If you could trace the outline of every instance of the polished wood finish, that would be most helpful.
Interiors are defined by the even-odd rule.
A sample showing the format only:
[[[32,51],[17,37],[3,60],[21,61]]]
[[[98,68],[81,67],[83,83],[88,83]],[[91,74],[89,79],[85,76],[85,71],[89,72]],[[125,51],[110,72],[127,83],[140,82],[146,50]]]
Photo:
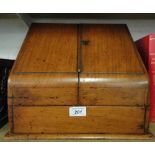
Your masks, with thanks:
[[[126,25],[94,25],[87,24],[89,25],[81,25],[82,36],[82,40],[87,40],[89,44],[85,45],[81,45],[82,70],[80,76],[80,83],[79,87],[80,91],[80,101],[79,101],[81,105],[143,105],[147,104],[148,80],[147,74],[143,64],[142,63],[137,50],[134,45],[130,34],[126,26]]]
[[[83,105],[127,105],[131,106],[138,105],[144,105],[148,104],[148,79],[146,74],[139,75],[133,74],[134,75],[122,74],[93,74],[87,73],[89,74],[80,74],[80,96],[80,104]]]
[[[77,89],[78,79],[77,74],[72,73],[72,74],[63,73],[61,74],[34,74],[18,75],[16,74],[11,77],[9,82],[11,88],[11,83],[14,83],[12,84],[16,86],[14,87],[12,86],[13,91],[8,94],[9,98],[13,98],[14,104],[15,105],[76,105],[77,103]]]
[[[113,73],[111,74],[118,73],[144,73],[144,69],[141,65],[139,60],[137,57],[137,50],[134,45],[130,35],[126,26],[127,25],[97,25],[93,25],[87,24],[89,25],[82,25],[81,32],[82,30],[82,40],[87,40],[89,41],[88,45],[84,45],[81,47],[82,51],[82,68],[83,66],[82,72],[98,73]]]
[[[26,107],[20,106],[15,106],[14,109],[14,133],[123,133],[121,134],[130,133],[144,133],[144,120],[145,108],[141,107],[120,107],[116,106],[110,107],[112,106],[87,106],[87,116],[85,117],[69,117],[69,107],[67,106],[50,106],[42,107],[38,106],[36,107],[30,106]]]
[[[76,72],[77,70],[77,27],[76,25],[48,24],[33,24],[30,29],[25,40],[20,53],[16,62],[15,70],[13,70],[17,73],[31,72],[33,73],[42,72],[40,73],[59,72]]]
[[[150,133],[144,134],[15,134],[8,132],[5,136],[5,140],[23,140],[34,141],[38,140],[47,141],[153,141],[153,142],[155,141],[155,137],[151,134]]]
[[[136,105],[143,105],[147,104],[147,93],[148,85],[147,87],[148,81],[144,77],[144,75],[137,77],[139,76],[134,75],[130,76],[126,75],[105,75],[99,74],[91,75],[93,74],[86,75],[88,74],[84,74],[80,76],[80,88],[79,97],[81,105]],[[29,75],[14,75],[14,81],[12,78],[12,82],[17,86],[13,89],[13,93],[9,95],[10,99],[13,95],[14,99],[14,105],[77,105],[77,95],[78,79],[77,74],[49,74],[45,75],[39,74],[31,74]],[[113,101],[115,98],[115,102]]]
[[[32,24],[32,25],[23,44],[8,81],[9,120],[10,128],[10,132],[16,134],[60,134],[89,134],[103,134],[107,133],[112,134],[146,134],[148,127],[147,122],[147,107],[149,107],[148,100],[148,85],[149,85],[147,73],[136,49],[126,26],[124,25],[91,25],[87,24],[83,25],[53,24]],[[70,106],[86,106],[87,110],[87,117],[70,117],[68,111]]]
[[[47,24],[32,24],[32,25],[23,44],[12,72],[12,76],[10,77],[9,82],[10,89],[13,88],[12,93],[8,93],[9,98],[14,98],[14,104],[21,105],[66,105],[75,105],[77,102],[77,86],[78,82],[77,65],[77,25]],[[11,86],[12,84],[16,86]]]

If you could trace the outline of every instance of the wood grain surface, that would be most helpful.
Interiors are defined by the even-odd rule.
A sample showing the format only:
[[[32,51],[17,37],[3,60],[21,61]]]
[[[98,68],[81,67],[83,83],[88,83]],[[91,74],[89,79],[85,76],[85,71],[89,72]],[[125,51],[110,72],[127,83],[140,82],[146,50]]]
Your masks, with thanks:
[[[10,88],[8,96],[10,100],[12,98],[14,101],[14,105],[76,105],[77,103],[77,92],[78,78],[76,73],[69,74],[65,73],[61,74],[32,74],[18,75],[16,74],[11,77],[10,76],[9,82]],[[11,86],[12,83],[12,88]]]
[[[91,72],[116,73],[143,73],[144,69],[140,63],[140,62],[137,56],[138,53],[136,49],[126,25],[109,25],[107,24],[103,25],[99,25],[90,24],[86,25],[82,25],[82,40],[86,40],[89,41],[88,45],[84,45],[81,47],[82,53],[82,68],[83,66],[82,72]]]
[[[84,141],[88,142],[92,141],[110,142],[121,142],[119,141],[126,142],[139,142],[146,141],[144,142],[150,141],[148,142],[153,142],[155,141],[155,137],[150,133],[142,134],[15,134],[8,132],[5,136],[4,140],[5,139],[7,141],[14,141],[18,140],[31,141],[41,141],[45,142],[50,141],[58,141],[62,142],[63,141],[67,141],[71,142],[73,141],[77,142],[78,141],[82,142]]]
[[[10,132],[17,134],[60,134],[89,134],[105,133],[114,134],[143,134],[148,131],[148,110],[146,110],[149,105],[148,100],[148,89],[149,83],[147,73],[129,32],[125,25],[106,25],[100,24],[96,25],[90,24],[79,25],[69,24],[32,24],[9,77],[8,86],[9,116]],[[69,117],[68,110],[70,106],[78,106],[81,105],[87,106],[87,117]]]
[[[32,24],[32,25],[29,31],[21,49],[21,51],[17,59],[16,63],[15,72],[18,73],[32,72],[33,73],[42,72],[40,73],[53,72],[76,72],[77,70],[77,27],[76,25],[49,24]]]
[[[144,74],[138,75],[134,74],[130,75],[126,74],[98,74],[82,73],[84,74],[80,74],[80,82],[79,87],[80,97],[79,101],[81,105],[127,105],[131,106],[138,105],[144,105],[148,104],[148,78],[146,73]]]
[[[144,119],[145,109],[142,107],[122,107],[112,106],[114,107],[108,106],[87,106],[87,116],[85,117],[69,117],[69,107],[67,106],[25,106],[15,106],[14,109],[14,133],[123,133],[144,133]]]

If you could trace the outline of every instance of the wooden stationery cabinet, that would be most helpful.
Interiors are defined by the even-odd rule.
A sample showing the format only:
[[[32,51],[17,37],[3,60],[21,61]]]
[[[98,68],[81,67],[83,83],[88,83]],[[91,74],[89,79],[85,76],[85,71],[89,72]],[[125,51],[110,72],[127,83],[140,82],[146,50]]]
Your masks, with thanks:
[[[136,48],[126,25],[90,24],[32,24],[19,53],[9,78],[8,85],[9,114],[10,134],[17,135],[24,134],[29,135],[38,135],[42,136],[49,135],[66,135],[75,137],[87,135],[100,135],[104,134],[115,135],[119,134],[123,135],[145,135],[148,131],[148,111],[149,107],[148,100],[148,87],[149,85],[147,73]]]

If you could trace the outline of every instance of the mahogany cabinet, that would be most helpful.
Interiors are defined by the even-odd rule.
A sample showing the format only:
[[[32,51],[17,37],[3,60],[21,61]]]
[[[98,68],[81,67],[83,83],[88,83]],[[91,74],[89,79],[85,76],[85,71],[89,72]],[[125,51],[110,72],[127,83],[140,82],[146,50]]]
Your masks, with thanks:
[[[48,134],[123,134],[146,134],[148,131],[148,113],[149,109],[148,96],[148,89],[149,83],[147,73],[126,25],[112,24],[38,24],[32,24],[22,46],[9,78],[8,85],[9,115],[10,133],[15,135],[24,134],[30,135],[37,134],[43,135]]]

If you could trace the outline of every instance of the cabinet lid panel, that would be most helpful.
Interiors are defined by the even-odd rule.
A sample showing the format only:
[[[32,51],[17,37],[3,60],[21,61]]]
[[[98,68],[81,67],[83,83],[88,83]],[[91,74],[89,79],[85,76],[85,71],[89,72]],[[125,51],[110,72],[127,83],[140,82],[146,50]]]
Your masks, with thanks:
[[[29,73],[42,72],[40,73],[59,72],[76,72],[77,70],[77,27],[76,25],[54,24],[32,24],[25,40],[22,47],[15,66],[14,71],[17,73]]]
[[[100,24],[96,25],[92,24],[94,25],[83,25],[81,26],[82,38],[83,41],[87,41],[88,44],[85,44],[81,45],[82,63],[82,71],[85,72],[89,72],[94,73],[98,72],[105,73],[143,73],[144,71],[143,65],[140,61],[137,50],[135,47],[130,34],[126,26],[127,25],[107,25],[109,24],[101,25]]]

